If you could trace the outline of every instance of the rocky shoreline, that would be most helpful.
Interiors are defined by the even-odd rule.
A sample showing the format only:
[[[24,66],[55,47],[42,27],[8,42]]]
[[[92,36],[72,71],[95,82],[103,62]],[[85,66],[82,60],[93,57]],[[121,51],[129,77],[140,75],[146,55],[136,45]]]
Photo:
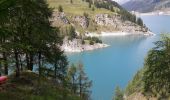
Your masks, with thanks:
[[[118,32],[101,32],[101,34],[93,33],[86,33],[85,36],[96,37],[98,37],[103,36],[101,37],[106,36],[121,36],[134,35],[141,35],[150,36],[155,35],[153,32],[149,31],[146,33],[141,32],[135,33],[125,32],[121,31],[123,32],[119,31],[116,31]]]
[[[154,35],[145,25],[141,26],[136,23],[126,20],[122,20],[121,16],[117,14],[97,14],[93,16],[89,16],[87,19],[84,15],[80,15],[70,16],[68,15],[63,12],[54,12],[53,17],[54,15],[53,19],[51,19],[53,22],[53,26],[60,27],[61,27],[61,32],[62,30],[63,34],[68,34],[67,32],[69,28],[67,28],[67,26],[72,25],[75,29],[76,35],[79,37],[92,37],[111,36],[118,36],[137,35],[142,35],[149,36]],[[62,45],[61,48],[64,52],[79,52],[91,50],[108,47],[109,45],[101,43],[87,44],[82,44],[82,40],[80,39],[76,39],[76,38],[71,41],[72,40],[64,40]],[[92,26],[93,26],[92,30],[87,30]],[[91,22],[90,26],[89,27],[90,20]]]
[[[82,44],[80,39],[75,39],[73,40],[64,40],[63,45],[62,44],[61,49],[65,52],[80,52],[93,50],[103,48],[110,46],[109,45],[101,43],[94,43],[93,45],[87,44]]]
[[[64,39],[63,46],[62,44],[61,49],[65,52],[80,52],[93,50],[103,48],[105,48],[109,46],[108,44],[100,43],[94,43],[93,45],[87,44],[82,44],[82,40],[80,39],[76,39],[70,40]],[[112,36],[120,36],[135,35],[141,35],[150,36],[155,35],[154,33],[150,32],[150,31],[145,34],[143,33],[134,33],[122,32],[118,31],[120,32],[101,32],[101,34],[93,33],[86,33],[85,36],[88,37],[97,37]]]

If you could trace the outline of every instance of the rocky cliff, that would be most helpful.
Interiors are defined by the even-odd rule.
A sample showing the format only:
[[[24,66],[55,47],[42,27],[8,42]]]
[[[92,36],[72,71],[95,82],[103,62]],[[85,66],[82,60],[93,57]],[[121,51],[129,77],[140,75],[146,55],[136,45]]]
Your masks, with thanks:
[[[63,12],[54,12],[53,23],[54,26],[61,27],[65,25],[69,25],[70,24],[74,26],[78,33],[79,33],[79,30],[83,31],[81,32],[85,32],[81,34],[87,33],[86,32],[96,33],[107,32],[113,32],[117,31],[126,32],[134,34],[150,34],[149,29],[145,26],[141,26],[137,24],[127,20],[122,20],[121,16],[117,14],[96,14],[95,16],[91,16],[88,18],[82,15],[81,17],[80,15],[74,16],[68,16]],[[90,28],[93,28],[91,31]]]

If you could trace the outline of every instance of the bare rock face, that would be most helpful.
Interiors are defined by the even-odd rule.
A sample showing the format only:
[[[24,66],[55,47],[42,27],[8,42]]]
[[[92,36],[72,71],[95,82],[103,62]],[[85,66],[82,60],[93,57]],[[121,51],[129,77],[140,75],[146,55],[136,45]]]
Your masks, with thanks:
[[[117,25],[115,24],[119,24],[117,23],[119,19],[120,21],[120,16],[115,15],[111,16],[107,14],[97,14],[95,17],[95,22],[99,25],[108,26],[112,25],[111,26]]]
[[[82,28],[87,28],[88,26],[88,19],[84,16],[75,16],[73,20],[79,24]]]
[[[121,18],[121,16],[117,15],[99,14],[98,13],[95,17],[95,21],[97,25],[104,26],[110,26],[114,28],[114,29],[118,29],[122,31],[134,33],[141,33],[141,35],[144,31],[144,33],[149,31],[147,27],[143,26],[140,26],[135,23],[128,21],[123,21]]]
[[[51,20],[53,21],[53,24],[54,26],[62,24],[69,24],[69,21],[66,16],[64,12],[55,12],[54,11],[53,16]]]

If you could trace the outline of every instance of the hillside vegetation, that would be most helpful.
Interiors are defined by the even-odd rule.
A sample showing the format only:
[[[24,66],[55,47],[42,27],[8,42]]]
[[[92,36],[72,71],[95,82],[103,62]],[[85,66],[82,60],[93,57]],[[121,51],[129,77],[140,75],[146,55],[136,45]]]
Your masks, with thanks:
[[[170,100],[170,82],[169,78],[170,74],[170,39],[169,35],[163,35],[161,40],[156,42],[155,43],[156,46],[152,49],[150,50],[146,59],[145,62],[144,68],[137,72],[133,79],[128,85],[125,92],[125,95],[127,95],[128,100],[133,100],[136,98],[144,98],[139,100],[143,100],[165,100]]]
[[[112,14],[114,12],[112,12],[108,10],[103,8],[97,9],[96,8],[93,4],[91,8],[89,8],[89,4],[86,2],[82,0],[72,0],[74,2],[72,3],[70,2],[71,0],[48,0],[46,1],[50,4],[48,5],[53,8],[57,11],[60,4],[63,8],[65,13],[72,15],[82,15],[85,13],[83,12],[88,12],[89,15],[92,15],[104,13]],[[93,12],[92,8],[93,6],[95,10]]]
[[[130,13],[123,8],[117,3],[111,0],[47,0],[47,3],[48,1],[50,7],[54,9],[54,11],[55,11],[53,15],[54,17],[53,22],[54,20],[53,25],[59,27],[61,32],[66,35],[69,34],[68,31],[70,26],[73,26],[78,34],[84,35],[86,32],[90,32],[101,33],[102,31],[106,32],[123,31],[134,32],[135,30],[143,32],[147,32],[148,31],[147,27],[145,27],[141,19]],[[128,27],[131,26],[133,27]]]
[[[49,8],[46,0],[1,0],[0,3],[0,74],[1,79],[0,83],[0,100],[86,100],[90,99],[90,87],[92,86],[92,82],[89,79],[84,71],[84,68],[82,63],[75,65],[69,67],[69,64],[66,56],[59,46],[63,43],[63,38],[60,34],[59,28],[53,26],[50,19],[52,18],[53,13],[53,9]],[[75,33],[73,27],[70,27],[71,38],[73,38]],[[1,80],[4,76],[6,80]]]
[[[10,75],[8,82],[5,84],[0,86],[0,96],[1,100],[81,100],[79,97],[70,92],[66,89],[58,86],[56,86],[60,84],[56,84],[51,80],[50,80],[45,77],[43,77],[39,78],[39,75],[35,73],[27,71],[28,72],[22,72],[20,78],[16,78],[14,75]]]

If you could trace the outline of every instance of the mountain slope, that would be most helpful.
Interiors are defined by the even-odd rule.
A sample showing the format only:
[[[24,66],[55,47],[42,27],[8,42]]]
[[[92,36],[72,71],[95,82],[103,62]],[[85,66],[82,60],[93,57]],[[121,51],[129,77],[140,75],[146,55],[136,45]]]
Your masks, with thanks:
[[[137,19],[135,15],[133,15],[126,10],[116,2],[111,0],[65,0],[47,0],[50,6],[51,7],[55,9],[53,22],[54,20],[54,26],[60,27],[60,29],[65,29],[61,31],[64,32],[68,25],[72,25],[78,33],[83,34],[83,35],[88,32],[96,33],[107,32],[122,31],[132,33],[147,33],[148,31],[147,27],[143,26],[143,24],[139,25],[137,21]],[[63,12],[58,12],[58,7],[61,5],[63,8]]]
[[[130,11],[136,11],[145,13],[146,12],[150,12],[158,10],[164,10],[168,8],[170,8],[170,1],[168,0],[131,0],[129,1],[121,6],[123,6],[123,7]]]

